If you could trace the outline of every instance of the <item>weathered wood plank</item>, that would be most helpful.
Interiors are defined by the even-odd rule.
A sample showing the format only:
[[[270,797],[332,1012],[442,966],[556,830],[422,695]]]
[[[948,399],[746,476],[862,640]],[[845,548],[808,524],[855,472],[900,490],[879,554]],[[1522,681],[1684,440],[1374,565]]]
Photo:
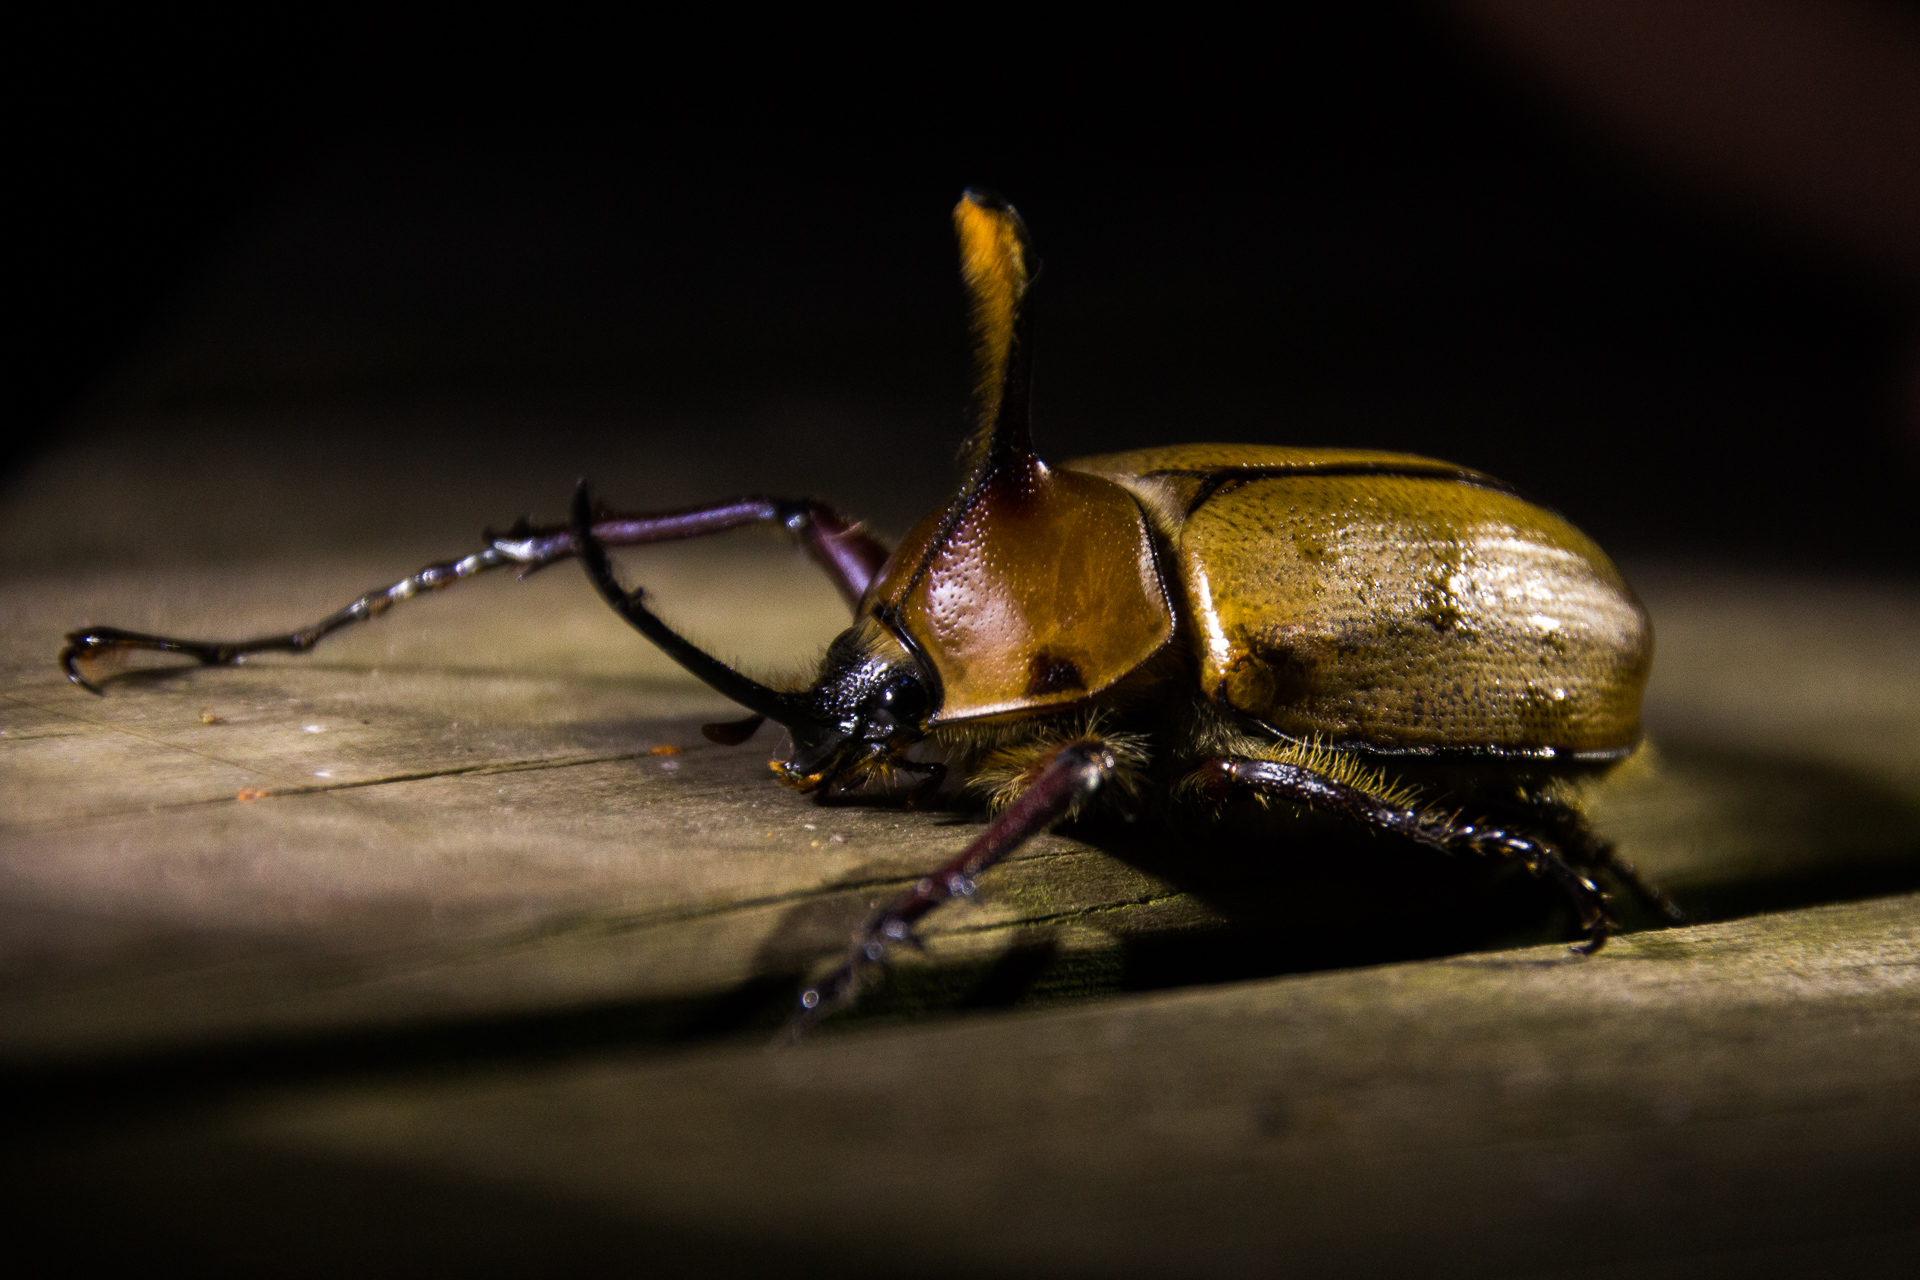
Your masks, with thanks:
[[[551,1269],[556,1259],[707,1273],[732,1269],[1229,1274],[1887,1272],[1920,1250],[1910,1209],[1920,1153],[1920,595],[1909,586],[1636,570],[1660,635],[1648,716],[1661,761],[1601,798],[1601,820],[1626,851],[1715,924],[1623,938],[1594,960],[1511,946],[1551,928],[1552,899],[1381,851],[1250,843],[1232,834],[1089,828],[1043,838],[988,878],[980,904],[934,916],[928,956],[908,963],[858,1021],[783,1056],[760,1049],[803,967],[829,960],[869,902],[961,845],[973,830],[951,813],[819,807],[767,781],[771,733],[733,752],[705,744],[697,724],[728,711],[610,618],[570,568],[418,602],[306,659],[126,679],[97,701],[65,685],[51,665],[62,632],[85,621],[233,635],[291,625],[465,544],[417,536],[463,503],[442,490],[395,535],[369,534],[409,493],[337,476],[344,544],[311,515],[293,537],[280,509],[324,507],[280,476],[77,448],[0,506],[0,1059],[16,1100],[0,1191],[29,1222],[84,1203],[103,1227],[61,1247],[167,1253],[279,1270],[295,1254],[322,1270]],[[764,670],[802,662],[840,625],[841,605],[775,538],[637,555],[634,570],[694,630]],[[1053,1006],[926,1021],[915,1011],[1052,1000]],[[519,501],[511,476],[472,504],[481,517]],[[654,497],[684,501],[683,466]]]
[[[1552,947],[1109,1000],[1063,1009],[835,1034],[781,1054],[754,1046],[608,1056],[243,1093],[146,1124],[122,1122],[80,1156],[39,1155],[28,1202],[77,1193],[155,1226],[157,1241],[212,1257],[283,1256],[289,1247],[335,1256],[340,1221],[385,1226],[347,1258],[399,1270],[421,1261],[536,1270],[558,1258],[624,1257],[650,1271],[724,1273],[758,1263],[802,1274],[868,1269],[919,1274],[1435,1275],[1902,1274],[1920,1245],[1911,1199],[1920,1171],[1920,895],[1628,937],[1590,963]],[[219,1221],[174,1206],[221,1203]]]

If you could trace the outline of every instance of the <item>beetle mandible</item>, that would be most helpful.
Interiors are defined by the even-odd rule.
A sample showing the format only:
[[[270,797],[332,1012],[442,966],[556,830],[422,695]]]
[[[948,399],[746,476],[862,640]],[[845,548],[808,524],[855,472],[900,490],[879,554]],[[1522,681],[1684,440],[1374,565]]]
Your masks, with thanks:
[[[60,661],[71,680],[99,693],[81,664],[124,650],[174,651],[216,665],[257,651],[306,651],[335,629],[377,616],[397,601],[506,565],[528,572],[576,555],[606,603],[690,672],[752,714],[705,730],[716,743],[740,744],[768,718],[789,731],[792,753],[771,765],[781,782],[824,799],[874,788],[903,773],[934,789],[951,774],[994,812],[976,840],[869,915],[836,970],[801,993],[800,1026],[846,1004],[932,909],[973,892],[982,874],[1022,843],[1101,797],[1151,792],[1206,808],[1242,793],[1324,814],[1431,850],[1509,860],[1560,887],[1579,914],[1582,953],[1598,951],[1613,924],[1594,875],[1606,875],[1674,919],[1678,910],[1590,832],[1568,783],[1603,773],[1635,752],[1653,639],[1646,612],[1604,553],[1570,524],[1481,472],[1416,456],[1368,450],[1188,444],[1043,464],[1030,437],[1030,290],[1039,267],[1021,216],[998,195],[970,189],[953,210],[977,346],[973,423],[958,489],[892,548],[821,502],[754,497],[667,513],[615,514],[595,507],[583,482],[566,526],[517,525],[468,558],[431,565],[296,632],[235,642],[194,641],[99,626],[71,633]],[[774,688],[730,667],[678,634],[616,579],[605,548],[678,540],[766,522],[784,526],[832,580],[855,614],[806,688]],[[1494,809],[1520,817],[1496,822],[1463,816]]]

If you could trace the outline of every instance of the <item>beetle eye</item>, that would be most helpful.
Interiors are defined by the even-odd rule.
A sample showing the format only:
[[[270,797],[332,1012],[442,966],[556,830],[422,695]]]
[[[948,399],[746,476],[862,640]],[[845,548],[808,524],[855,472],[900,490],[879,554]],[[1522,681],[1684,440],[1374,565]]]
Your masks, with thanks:
[[[917,679],[909,677],[890,684],[882,691],[880,702],[882,711],[897,724],[904,726],[917,726],[927,711],[927,698],[925,689]]]

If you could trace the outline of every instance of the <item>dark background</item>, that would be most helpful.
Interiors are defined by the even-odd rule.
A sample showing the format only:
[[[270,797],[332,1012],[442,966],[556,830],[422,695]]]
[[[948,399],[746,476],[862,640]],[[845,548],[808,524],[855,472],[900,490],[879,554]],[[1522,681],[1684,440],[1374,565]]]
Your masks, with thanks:
[[[346,460],[319,488],[404,479],[447,509],[479,470],[526,477],[526,506],[557,516],[560,474],[592,471],[611,495],[693,503],[745,482],[812,488],[897,526],[934,499],[963,427],[965,333],[947,210],[968,183],[1004,190],[1026,214],[1044,259],[1036,433],[1047,456],[1204,439],[1389,447],[1454,459],[1505,476],[1624,554],[1912,574],[1920,467],[1920,208],[1902,207],[1920,173],[1898,60],[1920,49],[1911,9],[1775,4],[1744,11],[1703,1],[1675,7],[1384,4],[1245,28],[1193,18],[1122,30],[1038,31],[1005,16],[948,14],[949,29],[510,26],[453,32],[372,22],[261,32],[118,29],[47,34],[19,160],[26,230],[17,241],[13,483],[75,440],[197,457],[219,448]],[[667,486],[633,478],[653,451],[688,452]],[[516,514],[476,506],[471,525]]]

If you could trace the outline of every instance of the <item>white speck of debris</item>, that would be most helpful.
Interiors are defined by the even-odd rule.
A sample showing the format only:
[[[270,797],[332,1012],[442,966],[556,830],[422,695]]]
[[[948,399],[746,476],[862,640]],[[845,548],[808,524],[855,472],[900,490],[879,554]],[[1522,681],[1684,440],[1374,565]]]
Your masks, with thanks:
[[[316,734],[324,732],[324,726],[317,724],[311,724],[304,726],[304,732]]]
[[[333,776],[331,771],[317,771],[313,774],[316,778],[328,779]]]
[[[846,836],[836,832],[829,835],[829,843],[842,844],[846,843]]]
[[[809,823],[803,823],[803,828],[810,831],[816,829],[815,824]]]
[[[671,759],[661,761],[659,766],[662,771],[673,772],[679,770],[681,766],[679,762]]]

